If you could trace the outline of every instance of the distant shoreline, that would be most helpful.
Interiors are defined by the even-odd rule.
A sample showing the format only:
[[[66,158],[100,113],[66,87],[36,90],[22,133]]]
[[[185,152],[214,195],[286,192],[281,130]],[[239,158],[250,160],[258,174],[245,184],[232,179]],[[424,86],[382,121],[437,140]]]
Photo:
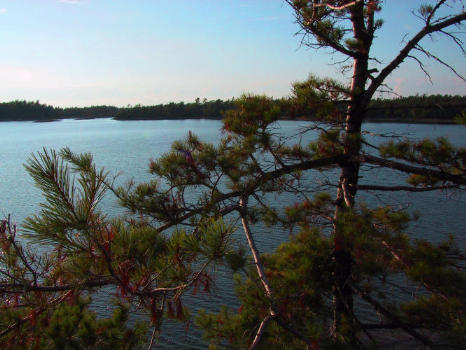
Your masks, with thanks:
[[[0,121],[19,121],[48,122],[66,119],[86,119],[109,118],[122,121],[129,120],[189,120],[200,119],[221,120],[226,111],[236,108],[237,100],[202,100],[198,98],[193,102],[186,103],[182,102],[145,106],[139,105],[123,107],[107,106],[73,107],[62,108],[43,104],[39,102],[15,101],[0,103]],[[452,124],[456,123],[455,118],[466,113],[466,96],[434,95],[419,95],[392,99],[375,99],[371,101],[367,109],[365,122],[385,123]],[[282,120],[316,120],[315,111],[309,104],[285,98],[270,100],[271,105],[281,111]],[[343,114],[348,106],[340,103],[336,106]]]
[[[0,120],[0,123],[13,122],[47,123],[68,120],[86,120],[109,119],[121,122],[136,121],[163,121],[186,120],[221,120],[221,118],[182,118],[158,119],[118,119],[114,117],[108,116],[106,117],[85,117],[73,118],[75,117],[67,118],[68,117],[55,119],[39,120]],[[370,118],[363,121],[363,123],[376,123],[381,124],[385,123],[400,124],[421,124],[444,125],[451,125],[458,124],[455,120],[435,119],[413,119],[391,118]],[[294,121],[309,122],[316,121],[315,119],[297,118],[292,119],[290,118],[280,118],[279,121]]]

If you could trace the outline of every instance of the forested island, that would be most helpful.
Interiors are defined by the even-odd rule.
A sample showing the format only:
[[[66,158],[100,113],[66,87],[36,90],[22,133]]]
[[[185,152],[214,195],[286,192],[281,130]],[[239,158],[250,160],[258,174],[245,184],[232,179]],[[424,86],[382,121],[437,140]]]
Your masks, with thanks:
[[[201,100],[197,98],[194,102],[188,103],[183,102],[162,104],[147,106],[138,105],[125,107],[105,106],[107,105],[84,107],[55,107],[38,102],[16,101],[0,103],[0,121],[32,121],[43,122],[64,119],[76,119],[113,118],[117,120],[164,120],[187,119],[222,119],[224,112],[235,107],[235,99],[223,100]],[[393,99],[374,99],[369,105],[367,113],[367,121],[380,122],[448,123],[454,123],[456,117],[466,109],[466,96],[452,95],[417,95],[406,97],[401,97]],[[318,119],[308,110],[304,110],[293,104],[286,98],[274,99],[281,112],[281,119],[295,119],[314,120]],[[346,108],[343,104],[341,108]]]
[[[0,121],[34,121],[41,122],[52,121],[60,119],[83,119],[104,118],[113,117],[119,112],[119,107],[109,106],[73,107],[64,108],[43,104],[38,101],[33,102],[16,100],[10,102],[0,103]]]

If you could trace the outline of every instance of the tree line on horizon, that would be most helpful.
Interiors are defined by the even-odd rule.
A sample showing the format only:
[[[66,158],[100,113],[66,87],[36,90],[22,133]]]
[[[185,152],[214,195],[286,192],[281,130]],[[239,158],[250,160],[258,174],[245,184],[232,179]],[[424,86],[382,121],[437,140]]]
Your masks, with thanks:
[[[21,100],[0,103],[0,121],[51,121],[61,119],[76,119],[113,118],[117,120],[165,120],[188,119],[222,119],[225,112],[235,107],[235,98],[224,100],[210,100],[197,98],[194,102],[187,103],[183,102],[162,104],[147,106],[139,105],[120,107],[103,105],[84,107],[56,107],[38,102],[33,102]],[[394,121],[451,122],[466,109],[466,96],[456,95],[418,95],[393,98],[380,98],[372,100],[367,109],[367,121]],[[281,119],[298,119],[313,120],[318,118],[306,105],[305,100],[301,102],[287,98],[281,98],[272,100],[280,109]],[[340,108],[347,108],[346,104],[342,103]]]

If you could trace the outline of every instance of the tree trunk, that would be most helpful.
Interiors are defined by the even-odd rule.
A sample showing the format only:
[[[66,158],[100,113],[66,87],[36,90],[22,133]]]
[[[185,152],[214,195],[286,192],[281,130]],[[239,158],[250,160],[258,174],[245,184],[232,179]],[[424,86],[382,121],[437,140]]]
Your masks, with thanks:
[[[356,159],[361,149],[361,127],[367,105],[364,98],[368,72],[368,53],[371,42],[364,29],[363,10],[362,6],[355,6],[352,15],[354,37],[361,43],[358,57],[353,60],[353,74],[350,91],[350,104],[347,111],[344,141],[344,154],[350,156],[349,159]],[[334,230],[334,261],[335,265],[334,276],[334,334],[335,338],[342,336],[346,338],[349,344],[355,345],[355,337],[353,323],[352,267],[353,261],[351,243],[344,238],[336,224]],[[356,194],[359,175],[360,163],[356,161],[349,161],[341,167],[341,172],[334,216],[334,220],[340,220],[343,213],[353,208]]]

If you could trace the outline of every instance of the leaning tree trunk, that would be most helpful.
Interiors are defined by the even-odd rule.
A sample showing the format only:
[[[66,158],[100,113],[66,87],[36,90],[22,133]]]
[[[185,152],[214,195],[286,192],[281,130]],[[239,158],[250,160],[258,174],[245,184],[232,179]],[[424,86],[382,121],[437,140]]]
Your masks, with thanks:
[[[348,156],[349,161],[342,165],[337,196],[334,218],[337,221],[341,220],[344,213],[353,208],[356,194],[359,175],[360,163],[355,160],[359,154],[361,149],[361,141],[360,137],[361,125],[364,114],[364,107],[358,102],[361,98],[357,97],[352,102],[348,110],[345,129],[344,154]],[[343,328],[349,330],[350,334],[346,334],[349,338],[353,338],[352,330],[353,308],[353,294],[351,286],[352,280],[352,263],[353,263],[351,242],[345,238],[343,233],[338,229],[338,225],[334,225],[334,259],[335,265],[334,276],[335,280],[334,291],[334,329],[335,335],[341,334],[340,329]]]
[[[350,103],[348,107],[345,124],[344,147],[344,153],[350,160],[341,166],[341,170],[334,217],[336,221],[341,220],[342,215],[347,211],[352,209],[354,205],[359,175],[360,164],[357,160],[361,150],[361,125],[364,118],[367,105],[365,101],[365,90],[368,74],[368,52],[372,41],[364,29],[363,6],[355,6],[352,12],[353,30],[355,39],[360,42],[360,49],[353,61],[353,74],[350,91]],[[344,336],[350,344],[355,345],[355,337],[353,323],[352,265],[353,261],[351,242],[345,239],[343,233],[339,231],[337,224],[334,228],[334,295],[334,322],[333,329],[335,337]]]

